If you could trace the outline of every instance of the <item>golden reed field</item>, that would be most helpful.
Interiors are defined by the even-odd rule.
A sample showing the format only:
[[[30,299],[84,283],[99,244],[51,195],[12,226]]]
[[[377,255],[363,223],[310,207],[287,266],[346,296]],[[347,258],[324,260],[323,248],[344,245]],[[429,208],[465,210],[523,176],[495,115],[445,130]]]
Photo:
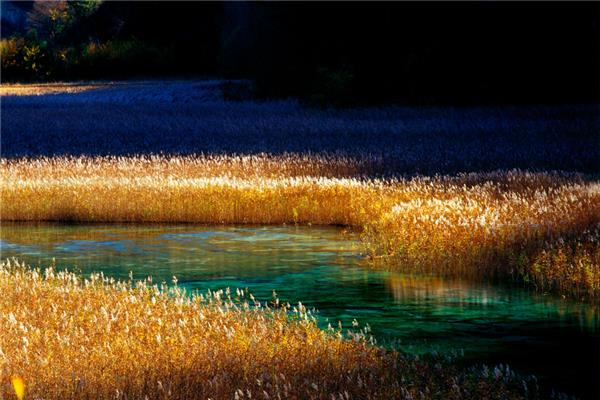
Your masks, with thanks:
[[[596,302],[600,293],[600,183],[572,174],[513,171],[397,179],[368,178],[368,164],[345,158],[289,155],[265,156],[126,157],[3,159],[0,164],[1,221],[188,222],[215,224],[336,224],[362,232],[365,253],[377,267],[461,277],[516,282],[535,289]],[[258,304],[249,294],[219,292],[193,297],[178,289],[157,288],[148,281],[140,283],[120,282],[98,275],[86,280],[72,273],[32,269],[15,261],[5,261],[0,269],[0,375],[16,379],[0,381],[0,399],[9,398],[24,391],[27,398],[118,398],[123,399],[174,398],[348,399],[352,398],[509,399],[540,397],[535,382],[524,381],[506,368],[462,368],[445,359],[420,359],[370,345],[367,330],[346,334],[339,329],[321,330],[302,306]]]
[[[545,292],[549,291],[584,299],[597,299],[600,292],[600,183],[575,174],[511,171],[397,179],[367,179],[369,164],[349,158],[287,155],[277,156],[252,156],[120,157],[68,157],[1,160],[1,219],[7,221],[169,222],[190,222],[212,224],[314,224],[347,226],[362,232],[366,253],[377,263],[402,270],[515,281]]]
[[[125,399],[343,399],[505,399],[538,398],[535,381],[522,380],[506,367],[459,370],[447,360],[421,360],[369,345],[367,331],[357,331],[350,335],[351,340],[344,340],[339,329],[320,330],[302,305],[261,304],[244,292],[219,292],[190,296],[176,286],[172,289],[160,288],[150,282],[117,282],[98,274],[84,280],[75,274],[53,270],[32,270],[13,261],[0,263],[0,376],[17,376],[13,381],[14,389],[28,398]],[[1,380],[0,398],[13,399],[13,389],[9,380]]]

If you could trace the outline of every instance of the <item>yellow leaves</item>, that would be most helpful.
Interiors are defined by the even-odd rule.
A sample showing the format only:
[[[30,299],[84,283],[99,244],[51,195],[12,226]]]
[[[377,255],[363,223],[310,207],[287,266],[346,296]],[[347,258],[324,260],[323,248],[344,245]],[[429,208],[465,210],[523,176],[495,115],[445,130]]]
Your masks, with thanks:
[[[16,376],[11,379],[11,382],[16,396],[18,400],[20,400],[24,399],[25,391],[25,386],[23,381],[20,377]]]

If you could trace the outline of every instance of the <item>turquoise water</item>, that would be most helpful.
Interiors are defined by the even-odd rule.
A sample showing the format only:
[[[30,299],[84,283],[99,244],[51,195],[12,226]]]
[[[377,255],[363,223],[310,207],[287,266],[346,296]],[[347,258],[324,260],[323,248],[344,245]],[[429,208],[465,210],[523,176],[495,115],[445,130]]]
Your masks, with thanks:
[[[371,268],[361,256],[357,235],[335,228],[313,227],[225,227],[182,225],[97,225],[3,224],[0,236],[1,258],[17,257],[32,265],[47,266],[54,258],[58,267],[77,270],[84,274],[97,271],[126,280],[131,270],[135,278],[153,277],[154,282],[171,282],[176,275],[180,286],[199,291],[221,288],[247,288],[259,299],[270,300],[274,289],[281,300],[316,308],[320,324],[337,325],[338,321],[348,328],[355,318],[362,325],[368,323],[379,343],[417,354],[432,352],[464,354],[460,358],[468,363],[507,363],[520,372],[536,374],[544,382],[549,382],[559,389],[588,398],[598,398],[600,374],[600,319],[597,307],[520,289],[429,277],[415,277]]]

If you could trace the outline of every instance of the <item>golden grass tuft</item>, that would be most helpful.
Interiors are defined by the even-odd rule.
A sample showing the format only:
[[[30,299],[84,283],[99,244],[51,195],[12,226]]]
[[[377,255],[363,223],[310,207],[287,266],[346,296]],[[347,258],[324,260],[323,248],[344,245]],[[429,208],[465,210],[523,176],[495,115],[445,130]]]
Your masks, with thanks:
[[[88,279],[50,268],[43,271],[30,269],[13,260],[0,265],[0,398],[11,398],[12,389],[10,377],[19,376],[25,388],[25,398],[63,399],[67,398],[90,399],[229,399],[234,398],[277,399],[422,398],[443,399],[516,398],[535,397],[535,388],[517,378],[507,368],[497,368],[492,375],[486,369],[461,371],[442,360],[426,361],[407,357],[369,345],[364,333],[356,332],[350,341],[342,339],[340,331],[321,331],[302,305],[273,307],[258,303],[247,293],[223,291],[190,296],[176,286],[169,290],[152,285],[148,282],[118,282],[100,275],[93,275]]]

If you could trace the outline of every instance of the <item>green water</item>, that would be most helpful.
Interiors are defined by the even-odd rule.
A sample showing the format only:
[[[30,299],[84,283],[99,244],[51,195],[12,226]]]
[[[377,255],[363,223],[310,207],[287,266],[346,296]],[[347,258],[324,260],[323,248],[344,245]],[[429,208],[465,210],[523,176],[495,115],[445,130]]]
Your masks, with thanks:
[[[259,299],[270,300],[274,289],[281,300],[317,308],[320,325],[339,323],[350,328],[353,319],[370,326],[377,342],[413,353],[441,352],[465,354],[460,358],[467,363],[507,363],[522,373],[532,373],[559,389],[587,398],[598,398],[600,394],[600,320],[598,307],[534,293],[518,288],[501,287],[428,277],[416,277],[370,268],[361,256],[357,236],[335,228],[311,227],[218,227],[212,226],[3,224],[0,236],[1,258],[17,257],[33,265],[47,266],[54,257],[57,266],[77,270],[85,274],[96,271],[127,280],[130,270],[136,278],[153,277],[154,282],[171,282],[173,275],[186,289],[203,291],[220,288],[247,288]]]

